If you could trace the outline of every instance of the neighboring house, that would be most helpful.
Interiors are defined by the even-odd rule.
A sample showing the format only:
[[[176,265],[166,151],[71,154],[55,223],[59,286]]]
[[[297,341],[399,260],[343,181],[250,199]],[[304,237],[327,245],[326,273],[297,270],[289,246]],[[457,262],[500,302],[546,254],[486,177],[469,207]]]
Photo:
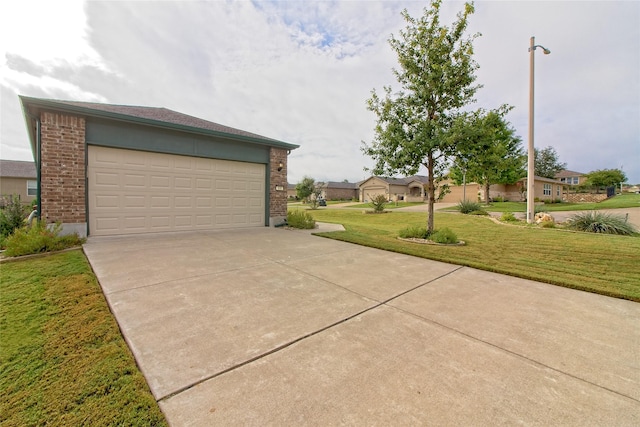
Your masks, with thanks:
[[[0,160],[0,197],[5,199],[11,196],[17,195],[23,203],[27,204],[32,202],[36,199],[37,193],[37,176],[35,164],[29,161]],[[3,199],[0,203],[4,203]]]
[[[378,195],[382,194],[390,201],[424,202],[427,196],[424,188],[429,179],[425,176],[416,176],[401,178],[389,178],[374,176],[358,183],[358,197],[360,202],[369,202]]]
[[[582,173],[568,170],[563,170],[555,175],[555,179],[567,185],[580,185],[584,183],[587,179],[586,175]]]
[[[163,108],[141,107],[40,99],[20,96],[32,149],[40,171],[40,214],[47,223],[62,222],[64,232],[77,232],[81,235],[112,235],[190,230],[205,230],[242,227],[260,227],[282,223],[287,216],[287,154],[299,146],[208,121]]]
[[[327,200],[351,200],[358,197],[358,183],[340,182],[333,182],[329,181],[321,185],[322,190],[321,197]]]
[[[500,198],[506,201],[526,201],[526,196],[527,178],[525,177],[513,184],[497,184],[491,185],[489,193],[492,200]],[[536,176],[534,179],[534,197],[540,201],[549,200],[557,200],[563,198],[563,189],[565,184],[557,180]],[[483,186],[476,183],[468,183],[466,186],[466,198],[467,200],[484,202],[484,191]],[[450,192],[440,201],[448,203],[457,203],[463,199],[463,185],[450,185]]]
[[[296,184],[287,184],[287,198],[290,199],[296,199],[297,197],[297,195]]]

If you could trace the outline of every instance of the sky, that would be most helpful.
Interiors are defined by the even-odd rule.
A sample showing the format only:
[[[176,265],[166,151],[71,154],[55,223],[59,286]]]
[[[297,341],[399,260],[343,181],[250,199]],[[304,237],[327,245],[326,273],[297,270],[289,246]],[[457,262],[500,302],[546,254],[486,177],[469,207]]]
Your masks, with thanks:
[[[362,144],[373,141],[376,116],[365,107],[373,89],[381,94],[384,86],[398,87],[392,71],[399,65],[387,40],[407,26],[400,14],[405,7],[413,17],[419,17],[430,2],[378,0],[344,1],[37,1],[24,0],[1,3],[0,9],[0,159],[33,160],[18,95],[52,99],[163,107],[300,146],[289,155],[288,181],[295,184],[307,175],[318,181],[359,181],[369,177],[373,161],[362,153]],[[468,34],[482,33],[474,42],[477,82],[483,85],[470,108],[492,109],[506,103],[514,107],[507,117],[526,149],[528,140],[530,37],[535,36],[535,42],[551,50],[550,56],[535,50],[535,147],[553,147],[570,170],[586,173],[599,169],[621,168],[631,183],[640,183],[640,1],[479,1],[469,20]],[[441,9],[441,22],[451,25],[464,3],[446,0]]]

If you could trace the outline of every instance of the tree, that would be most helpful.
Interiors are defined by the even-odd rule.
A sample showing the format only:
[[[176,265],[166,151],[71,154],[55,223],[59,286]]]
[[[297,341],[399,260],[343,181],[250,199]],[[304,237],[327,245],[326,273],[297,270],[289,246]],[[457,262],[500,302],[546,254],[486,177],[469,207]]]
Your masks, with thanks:
[[[515,131],[505,119],[506,114],[513,108],[506,105],[494,110],[486,111],[482,109],[473,112],[460,114],[454,121],[450,130],[449,137],[456,142],[456,160],[451,170],[451,176],[456,183],[460,185],[460,179],[465,172],[468,179],[482,185],[484,189],[484,199],[487,204],[490,200],[489,192],[491,184],[513,184],[525,175],[526,156],[521,145],[521,139],[515,135]]]
[[[549,146],[541,150],[534,148],[535,162],[535,175],[537,176],[554,179],[558,173],[566,168],[567,164],[559,162],[559,156],[553,147]]]
[[[296,193],[297,197],[301,200],[307,200],[313,192],[315,187],[315,183],[314,179],[310,177],[304,176],[302,180],[296,185]]]
[[[362,151],[375,160],[375,166],[371,169],[375,175],[393,176],[398,173],[414,176],[423,165],[427,171],[428,216],[427,227],[429,233],[434,232],[433,219],[436,186],[446,169],[452,148],[445,134],[457,110],[473,101],[473,97],[479,86],[474,86],[475,71],[478,67],[472,58],[473,50],[472,42],[479,34],[464,38],[468,16],[474,12],[473,4],[465,3],[463,11],[459,12],[456,20],[450,28],[440,24],[439,15],[441,0],[432,0],[430,8],[424,10],[423,16],[417,19],[411,17],[406,9],[401,13],[408,25],[398,38],[392,36],[389,42],[398,57],[400,70],[392,70],[403,90],[392,95],[390,87],[384,87],[384,96],[380,98],[374,89],[371,97],[367,102],[368,109],[377,115],[374,140],[369,144],[363,143]]]
[[[627,178],[623,171],[619,169],[604,169],[590,172],[586,175],[587,179],[586,184],[595,187],[606,187],[617,186],[621,183],[624,183],[627,179]]]

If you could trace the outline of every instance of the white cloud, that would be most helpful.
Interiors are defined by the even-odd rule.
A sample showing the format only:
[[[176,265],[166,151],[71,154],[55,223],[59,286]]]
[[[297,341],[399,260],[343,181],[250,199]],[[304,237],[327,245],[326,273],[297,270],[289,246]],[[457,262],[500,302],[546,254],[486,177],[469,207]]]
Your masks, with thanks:
[[[296,183],[305,174],[320,180],[364,179],[363,167],[373,163],[360,152],[361,140],[371,141],[375,119],[364,103],[372,90],[395,84],[391,69],[398,64],[386,40],[405,26],[399,12],[405,7],[416,17],[427,2],[366,1],[142,2],[89,2],[66,3],[64,11],[50,3],[13,2],[9,19],[3,13],[1,43],[2,60],[2,154],[3,158],[25,158],[30,151],[16,94],[126,104],[160,106],[300,145],[290,156],[289,180]],[[479,82],[485,85],[477,94],[478,106],[494,108],[505,102],[516,107],[509,117],[519,134],[526,139],[528,118],[529,36],[552,50],[549,56],[536,52],[536,146],[553,145],[571,169],[583,171],[623,165],[631,180],[640,182],[640,2],[569,2],[479,1],[468,31],[483,33],[475,42]],[[462,2],[444,2],[441,22],[452,22]],[[26,17],[32,20],[25,32]]]

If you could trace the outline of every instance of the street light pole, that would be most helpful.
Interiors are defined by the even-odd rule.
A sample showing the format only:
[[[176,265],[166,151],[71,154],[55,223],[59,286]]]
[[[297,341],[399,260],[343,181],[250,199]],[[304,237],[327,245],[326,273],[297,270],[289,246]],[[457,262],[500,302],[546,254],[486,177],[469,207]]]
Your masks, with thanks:
[[[551,51],[539,45],[535,45],[535,37],[532,36],[530,40],[530,45],[529,49],[530,55],[530,71],[529,94],[529,127],[528,150],[527,186],[527,212],[526,217],[527,223],[532,223],[534,218],[535,180],[534,181],[535,169],[534,133],[534,52],[537,46],[538,47],[542,48],[544,54],[550,54]]]

